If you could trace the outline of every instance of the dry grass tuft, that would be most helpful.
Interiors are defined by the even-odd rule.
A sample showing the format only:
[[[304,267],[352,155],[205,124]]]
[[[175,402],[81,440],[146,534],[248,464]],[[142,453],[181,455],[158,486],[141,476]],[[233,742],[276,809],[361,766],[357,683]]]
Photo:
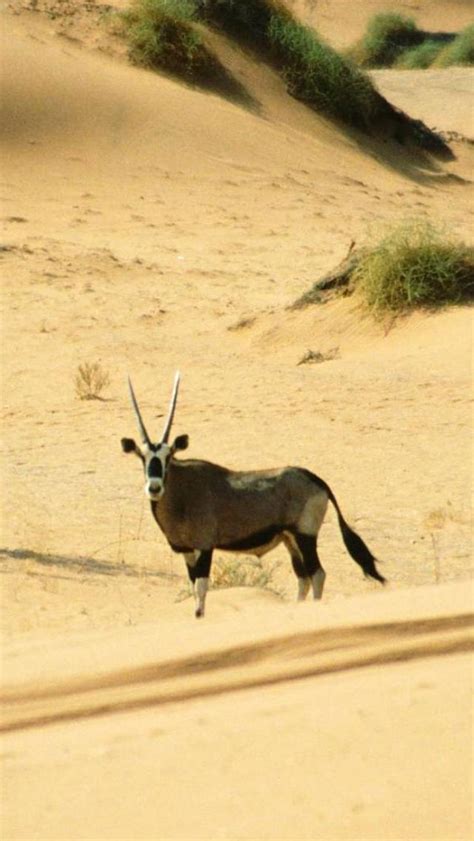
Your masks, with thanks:
[[[213,569],[211,583],[212,589],[223,589],[235,587],[251,587],[269,590],[278,594],[280,592],[274,582],[275,574],[279,566],[279,563],[265,564],[261,559],[253,560],[231,557],[216,560]]]
[[[103,399],[100,394],[110,383],[110,378],[107,372],[102,369],[100,363],[86,363],[79,365],[75,379],[75,390],[77,397],[81,400]]]

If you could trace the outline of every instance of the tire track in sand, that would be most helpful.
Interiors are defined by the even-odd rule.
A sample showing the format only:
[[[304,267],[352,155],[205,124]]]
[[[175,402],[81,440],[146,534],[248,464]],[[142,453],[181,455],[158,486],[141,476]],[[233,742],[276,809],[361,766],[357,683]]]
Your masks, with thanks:
[[[373,624],[366,626],[323,630],[317,629],[219,650],[211,650],[193,656],[129,667],[109,673],[47,683],[39,682],[5,688],[0,697],[1,709],[0,731],[6,732],[178,702],[265,686],[359,668],[469,651],[474,648],[474,617],[470,613],[452,616]]]

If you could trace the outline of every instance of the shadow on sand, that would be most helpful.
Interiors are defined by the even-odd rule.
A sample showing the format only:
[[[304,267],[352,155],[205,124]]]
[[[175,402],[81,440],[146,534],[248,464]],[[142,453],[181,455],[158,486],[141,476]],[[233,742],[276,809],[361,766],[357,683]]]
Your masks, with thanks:
[[[44,567],[55,567],[59,570],[77,573],[81,575],[110,576],[122,575],[137,578],[157,578],[163,580],[174,581],[178,579],[178,575],[144,567],[137,568],[125,562],[117,563],[98,560],[92,557],[76,556],[70,556],[59,554],[38,552],[30,549],[18,549],[0,548],[0,572],[7,573],[12,572],[11,567],[5,569],[5,561],[11,560],[32,562]]]

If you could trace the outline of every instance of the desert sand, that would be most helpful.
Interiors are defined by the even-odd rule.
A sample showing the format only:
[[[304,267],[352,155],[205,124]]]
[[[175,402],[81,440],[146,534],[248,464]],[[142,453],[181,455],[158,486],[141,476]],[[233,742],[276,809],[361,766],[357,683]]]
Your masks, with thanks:
[[[217,47],[253,101],[250,108],[128,65],[122,43],[97,24],[103,4],[11,1],[2,4],[2,400],[2,738],[1,837],[14,840],[303,839],[366,841],[466,841],[472,837],[472,414],[472,311],[467,306],[376,321],[355,294],[295,311],[292,302],[344,257],[353,239],[359,246],[400,220],[422,216],[472,244],[473,76],[469,69],[374,74],[381,91],[399,107],[448,135],[455,158],[447,163],[344,131],[288,97],[274,72],[222,38]],[[149,431],[159,436],[176,369],[183,381],[173,430],[190,435],[190,454],[242,469],[299,463],[323,477],[334,491],[343,511],[380,560],[387,587],[364,580],[344,548],[333,510],[323,525],[318,548],[328,576],[323,602],[295,604],[296,583],[284,548],[262,559],[269,586],[210,589],[205,619],[195,621],[183,561],[172,553],[150,516],[139,464],[121,452],[120,437],[137,435],[125,379],[131,375]],[[339,46],[359,35],[378,2],[362,0],[357,18],[337,0],[292,4],[313,23],[321,4],[323,34]],[[467,3],[417,3],[424,27],[456,30],[465,24]],[[111,379],[99,400],[79,401],[74,384],[79,364],[99,363]],[[309,349],[334,358],[320,364],[299,364]],[[216,573],[225,558],[216,553]]]

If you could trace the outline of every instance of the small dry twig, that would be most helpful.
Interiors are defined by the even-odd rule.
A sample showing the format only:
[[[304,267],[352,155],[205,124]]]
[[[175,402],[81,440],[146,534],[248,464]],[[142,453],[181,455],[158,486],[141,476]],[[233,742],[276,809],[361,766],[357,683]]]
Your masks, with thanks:
[[[310,349],[303,356],[299,361],[297,365],[312,363],[320,363],[336,359],[339,357],[339,347],[335,347],[330,349],[326,352],[314,351]]]

